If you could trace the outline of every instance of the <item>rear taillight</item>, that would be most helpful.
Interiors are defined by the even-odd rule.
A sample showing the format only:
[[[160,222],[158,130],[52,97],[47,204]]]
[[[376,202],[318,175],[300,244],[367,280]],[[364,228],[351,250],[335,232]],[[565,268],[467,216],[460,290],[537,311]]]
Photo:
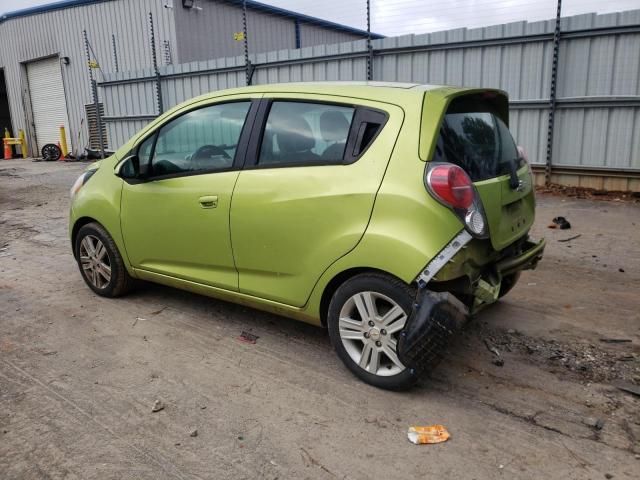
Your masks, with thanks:
[[[473,185],[470,179],[464,170],[457,166],[449,164],[441,164],[433,167],[429,172],[427,179],[432,192],[442,201],[453,208],[467,209],[472,205],[474,197]]]
[[[454,211],[464,224],[470,233],[478,237],[484,237],[487,233],[486,221],[480,198],[471,180],[465,171],[459,166],[448,163],[435,163],[428,166],[425,183],[428,190],[437,200]]]
[[[528,156],[523,146],[517,146],[517,150],[518,152],[519,158],[523,159],[526,164],[527,165],[530,176],[533,176],[533,174],[531,166],[528,159]]]

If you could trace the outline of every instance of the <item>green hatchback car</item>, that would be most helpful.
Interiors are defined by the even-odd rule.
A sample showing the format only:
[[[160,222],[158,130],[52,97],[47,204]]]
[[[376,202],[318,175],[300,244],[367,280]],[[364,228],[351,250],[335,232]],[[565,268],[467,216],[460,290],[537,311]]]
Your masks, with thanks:
[[[371,82],[264,85],[216,92],[187,101],[157,118],[109,157],[88,167],[71,189],[70,235],[74,254],[85,282],[97,294],[112,298],[126,293],[137,279],[155,282],[242,304],[325,327],[340,358],[353,373],[369,384],[388,389],[407,388],[439,361],[449,340],[469,316],[513,288],[522,270],[534,268],[543,254],[544,241],[534,242],[527,236],[534,219],[535,200],[530,166],[508,130],[508,97],[498,90]]]

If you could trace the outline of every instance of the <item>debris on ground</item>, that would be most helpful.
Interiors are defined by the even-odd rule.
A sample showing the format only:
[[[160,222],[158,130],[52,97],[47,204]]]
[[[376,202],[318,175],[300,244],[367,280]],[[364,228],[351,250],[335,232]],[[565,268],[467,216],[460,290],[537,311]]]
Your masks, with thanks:
[[[496,350],[520,353],[524,353],[530,362],[545,366],[547,370],[553,373],[561,373],[579,377],[584,380],[599,382],[611,382],[617,380],[632,381],[634,385],[640,383],[640,356],[627,341],[616,346],[617,351],[610,351],[595,343],[590,343],[582,341],[561,341],[528,336],[520,332],[510,333],[478,323],[472,323],[466,331],[466,335],[482,339],[490,338],[489,352],[493,346]],[[623,346],[629,350],[619,351]]]
[[[197,437],[198,435],[198,430],[196,428],[192,428],[194,429],[191,429],[189,434],[191,438],[192,437]]]
[[[602,419],[598,418],[590,417],[586,417],[588,418],[583,419],[583,423],[588,426],[597,430],[602,430],[603,426],[604,426],[604,422]]]
[[[495,358],[492,361],[493,364],[497,366],[502,367],[504,364],[504,360],[501,355],[499,351],[496,347],[491,344],[489,340],[485,338],[484,343],[487,349],[493,354]]]
[[[621,273],[623,273],[626,271],[622,268],[620,268],[617,270]]]
[[[619,361],[625,362],[628,361],[632,361],[635,359],[635,355],[633,354],[623,354],[616,359]]]
[[[552,223],[547,227],[553,229],[558,228],[562,230],[570,229],[571,225],[569,221],[564,217],[560,216],[553,218]]]
[[[244,343],[251,344],[256,344],[257,340],[260,337],[258,336],[248,332],[242,331],[239,337],[238,336],[238,340]]]
[[[164,403],[160,400],[156,400],[153,405],[152,410],[153,413],[158,412],[164,409],[165,407]]]
[[[140,321],[146,321],[146,319],[141,317],[136,317],[136,318],[133,323],[132,326],[132,328],[136,326],[139,320]]]
[[[542,187],[537,187],[537,192],[550,194],[558,196],[564,196],[582,199],[586,199],[612,201],[623,201],[640,202],[640,193],[634,192],[610,191],[584,187],[566,186],[555,184]]]
[[[565,239],[558,239],[558,242],[568,242],[576,239],[582,236],[579,234]]]
[[[163,312],[167,307],[165,306],[160,309],[150,313],[150,315],[157,315]]]
[[[430,426],[411,426],[408,430],[408,440],[417,445],[420,444],[434,444],[444,442],[450,438],[450,434],[444,426],[440,425],[434,425]]]
[[[605,343],[629,343],[633,341],[631,339],[621,338],[600,338],[599,341]]]
[[[618,389],[634,395],[636,396],[640,396],[640,386],[634,384],[630,382],[615,382],[614,385]]]

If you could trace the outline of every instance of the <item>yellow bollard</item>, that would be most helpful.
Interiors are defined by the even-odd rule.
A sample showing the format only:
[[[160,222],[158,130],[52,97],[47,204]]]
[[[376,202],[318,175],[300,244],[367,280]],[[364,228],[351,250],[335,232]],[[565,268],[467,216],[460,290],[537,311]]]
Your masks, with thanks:
[[[20,128],[18,139],[19,137],[22,156],[23,158],[27,158],[28,154],[27,150],[27,146],[26,139],[24,131]]]
[[[11,138],[10,131],[5,126],[4,137],[5,138]]]
[[[64,125],[60,125],[59,130],[60,128],[60,146],[62,157],[63,158],[64,158],[68,155],[68,151],[66,137],[65,129]]]

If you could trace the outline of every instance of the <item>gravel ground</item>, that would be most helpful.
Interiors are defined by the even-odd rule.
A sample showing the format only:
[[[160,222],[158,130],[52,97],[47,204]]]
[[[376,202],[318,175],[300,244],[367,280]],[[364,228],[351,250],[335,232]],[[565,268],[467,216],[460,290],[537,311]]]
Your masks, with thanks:
[[[97,297],[84,285],[73,259],[67,237],[68,189],[84,165],[13,160],[0,162],[0,474],[1,479],[98,479],[385,478],[636,479],[640,477],[640,398],[615,387],[621,382],[640,385],[640,205],[632,202],[591,200],[539,195],[538,219],[533,234],[548,237],[547,255],[536,271],[524,273],[518,286],[503,301],[480,314],[457,339],[444,363],[419,387],[405,394],[381,391],[357,381],[338,361],[323,330],[246,308],[150,284],[117,301]],[[443,444],[416,446],[406,440],[409,425],[445,424],[452,436]],[[547,229],[552,217],[566,216],[574,227],[564,231]],[[254,345],[237,340],[243,330],[259,337]],[[165,408],[151,412],[157,399]],[[629,340],[613,344],[602,340]]]

